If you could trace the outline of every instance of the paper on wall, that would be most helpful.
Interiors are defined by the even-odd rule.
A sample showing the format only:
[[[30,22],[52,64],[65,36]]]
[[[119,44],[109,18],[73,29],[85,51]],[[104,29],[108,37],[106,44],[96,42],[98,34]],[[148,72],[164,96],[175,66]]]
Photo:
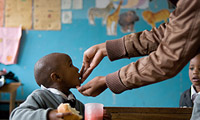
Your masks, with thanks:
[[[4,26],[3,25],[4,15],[4,0],[0,0],[0,27]]]
[[[73,0],[73,9],[83,9],[83,0]]]
[[[20,40],[22,35],[22,29],[21,27],[15,28],[10,28],[0,27],[0,52],[1,50],[0,55],[0,63],[7,65],[14,64],[18,63],[17,62],[17,58],[20,44]]]
[[[67,24],[71,24],[72,22],[72,11],[63,11],[62,14],[62,23]]]
[[[138,9],[147,9],[149,6],[149,0],[123,0],[123,4],[121,6],[122,10],[124,7],[125,9],[129,8]],[[96,3],[96,7],[99,8],[105,8],[107,4],[108,5],[110,2],[110,0],[96,0],[95,3]],[[120,0],[113,0],[114,6],[116,8],[117,8]]]
[[[60,0],[34,0],[34,29],[37,30],[60,30],[61,28],[61,22],[60,18],[61,18],[60,11],[61,9],[60,2],[61,4]]]
[[[61,0],[61,9],[71,9],[71,0]]]
[[[22,26],[23,29],[31,29],[32,27],[32,0],[6,0],[5,5],[5,26],[8,27],[17,27]]]

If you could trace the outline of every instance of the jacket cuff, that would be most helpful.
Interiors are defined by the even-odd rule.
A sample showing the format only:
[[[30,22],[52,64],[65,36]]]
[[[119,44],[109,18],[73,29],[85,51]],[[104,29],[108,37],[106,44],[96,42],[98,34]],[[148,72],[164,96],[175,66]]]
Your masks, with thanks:
[[[112,61],[119,59],[124,58],[126,57],[126,53],[125,44],[123,38],[120,39],[112,40],[110,40],[106,41],[106,46],[107,54],[108,58]]]
[[[44,110],[40,117],[41,120],[47,120],[48,119],[48,115],[50,111],[50,110],[54,110],[51,108],[47,108],[49,109]]]
[[[108,88],[113,92],[117,94],[121,93],[126,90],[128,90],[128,89],[122,82],[119,76],[119,71],[116,71],[116,72],[109,74],[106,76],[106,83]]]

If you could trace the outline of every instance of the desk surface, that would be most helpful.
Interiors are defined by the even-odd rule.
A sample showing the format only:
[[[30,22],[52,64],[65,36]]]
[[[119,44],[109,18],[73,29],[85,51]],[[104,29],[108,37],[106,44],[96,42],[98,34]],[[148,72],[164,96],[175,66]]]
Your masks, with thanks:
[[[112,116],[112,120],[189,120],[191,116],[192,112],[192,108],[166,108],[142,107],[104,107],[106,110],[110,112]]]
[[[0,88],[0,92],[15,92],[17,89],[21,84],[20,82],[12,82],[14,83],[6,84]]]

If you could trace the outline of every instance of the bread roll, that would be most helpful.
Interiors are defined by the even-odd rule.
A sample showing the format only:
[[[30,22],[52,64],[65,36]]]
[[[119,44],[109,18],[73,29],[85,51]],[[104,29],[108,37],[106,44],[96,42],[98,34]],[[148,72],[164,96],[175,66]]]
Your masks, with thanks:
[[[64,117],[64,120],[81,120],[83,117],[80,115],[79,114],[80,112],[76,110],[76,109],[71,107],[68,103],[63,103],[65,104],[61,103],[58,107],[57,109],[58,113],[62,113],[71,112],[72,114],[73,115],[68,115]]]

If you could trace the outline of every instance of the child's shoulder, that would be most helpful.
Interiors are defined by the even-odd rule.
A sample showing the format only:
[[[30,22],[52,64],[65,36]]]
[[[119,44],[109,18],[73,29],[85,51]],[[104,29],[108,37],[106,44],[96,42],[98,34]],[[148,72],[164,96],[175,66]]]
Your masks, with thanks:
[[[34,90],[31,94],[32,95],[40,95],[38,96],[42,95],[45,95],[49,93],[48,90],[38,89]]]
[[[28,95],[27,99],[34,99],[32,98],[37,99],[45,99],[49,97],[49,96],[53,96],[48,90],[38,89],[34,90],[30,95]]]
[[[187,96],[191,94],[191,88],[190,88],[186,90],[180,95],[183,96]]]

